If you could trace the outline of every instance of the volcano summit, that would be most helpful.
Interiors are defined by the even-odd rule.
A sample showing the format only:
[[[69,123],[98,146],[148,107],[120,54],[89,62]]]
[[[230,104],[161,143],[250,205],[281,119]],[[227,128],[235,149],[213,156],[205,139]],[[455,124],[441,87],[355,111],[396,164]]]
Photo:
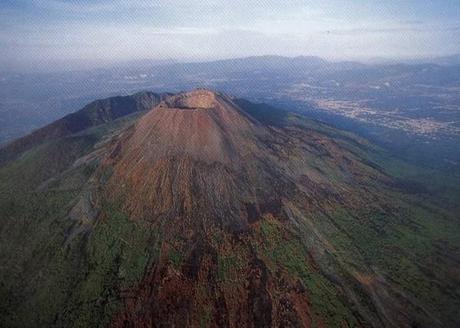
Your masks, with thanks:
[[[86,120],[81,128],[59,132],[48,127],[33,133],[42,136],[37,142],[26,136],[1,150],[0,182],[2,223],[0,255],[5,267],[1,272],[2,317],[8,326],[226,327],[454,327],[458,322],[455,311],[459,302],[454,292],[456,283],[455,241],[437,239],[436,231],[455,229],[451,213],[421,200],[422,186],[391,174],[389,160],[381,149],[347,132],[262,104],[256,104],[204,89],[189,92],[158,95],[147,93],[123,100],[136,105],[104,120]],[[98,117],[113,107],[93,106],[85,117]],[[59,124],[65,127],[70,118],[64,117]]]

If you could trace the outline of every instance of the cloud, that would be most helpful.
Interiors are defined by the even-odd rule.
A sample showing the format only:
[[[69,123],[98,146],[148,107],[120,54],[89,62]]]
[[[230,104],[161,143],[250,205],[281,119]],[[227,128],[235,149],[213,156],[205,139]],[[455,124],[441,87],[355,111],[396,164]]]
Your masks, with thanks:
[[[388,0],[385,5],[373,0],[360,5],[339,0],[331,0],[326,3],[318,0],[294,0],[290,1],[260,0],[253,1],[239,0],[177,1],[105,0],[17,0],[12,6],[0,2],[0,56],[5,61],[22,60],[93,59],[114,61],[147,58],[206,59],[268,54],[295,56],[300,55],[313,55],[343,59],[379,56],[409,56],[432,55],[434,50],[440,55],[460,51],[457,34],[460,29],[460,20],[450,17],[435,20],[431,15],[433,10],[417,15],[404,13],[403,4],[399,5],[400,11],[385,7],[393,0]],[[409,0],[415,12],[419,3]]]
[[[432,33],[450,31],[455,31],[459,29],[458,25],[453,27],[438,26],[401,26],[397,27],[384,27],[380,28],[370,27],[336,29],[328,30],[323,32],[340,35],[351,35],[374,34],[397,34],[404,33],[408,34],[417,33]]]
[[[159,8],[165,5],[165,1],[131,1],[127,0],[99,1],[69,0],[68,1],[62,0],[32,0],[33,5],[39,8],[56,11],[80,13],[98,13],[115,12],[130,9],[146,9]]]

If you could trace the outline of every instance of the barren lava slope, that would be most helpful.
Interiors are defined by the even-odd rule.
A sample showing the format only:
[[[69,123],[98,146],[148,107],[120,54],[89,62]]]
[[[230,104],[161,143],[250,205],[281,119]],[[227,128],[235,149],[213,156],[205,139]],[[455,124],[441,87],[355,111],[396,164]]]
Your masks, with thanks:
[[[192,92],[163,96],[161,102],[140,118],[132,114],[76,133],[43,138],[43,142],[13,155],[6,150],[0,172],[1,240],[0,315],[6,327],[64,326],[69,327],[455,327],[458,323],[458,218],[453,210],[427,200],[423,186],[390,174],[384,152],[353,135],[313,121],[200,88]]]

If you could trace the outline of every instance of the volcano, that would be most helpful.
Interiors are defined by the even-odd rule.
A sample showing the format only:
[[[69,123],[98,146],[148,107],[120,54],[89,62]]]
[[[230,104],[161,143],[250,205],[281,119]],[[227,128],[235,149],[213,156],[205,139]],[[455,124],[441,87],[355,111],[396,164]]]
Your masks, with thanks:
[[[433,205],[419,203],[424,186],[393,176],[385,166],[385,154],[381,149],[350,133],[262,104],[255,104],[206,89],[158,96],[149,110],[134,116],[124,115],[73,133],[47,135],[45,130],[34,133],[45,137],[27,149],[5,148],[0,173],[3,223],[1,257],[3,261],[1,295],[8,301],[0,313],[7,325],[16,326],[211,327],[452,327],[456,324],[455,305],[459,302],[453,292],[456,282],[453,257],[448,239],[426,246],[433,237],[431,228],[436,215],[439,227],[449,227],[450,216]],[[408,234],[418,234],[417,248],[409,248]],[[427,261],[439,263],[437,271],[430,268]]]

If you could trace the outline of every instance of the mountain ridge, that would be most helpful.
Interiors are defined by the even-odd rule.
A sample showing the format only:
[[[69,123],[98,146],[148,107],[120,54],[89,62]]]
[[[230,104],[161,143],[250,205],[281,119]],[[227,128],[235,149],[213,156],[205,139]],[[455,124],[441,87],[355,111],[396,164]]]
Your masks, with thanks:
[[[81,109],[32,132],[28,135],[17,139],[7,144],[0,147],[0,153],[3,153],[3,158],[9,158],[8,153],[19,153],[45,141],[70,135],[81,131],[93,126],[100,125],[135,112],[140,112],[151,109],[169,94],[160,94],[144,91],[128,96],[122,96],[112,97],[94,101],[85,106]]]

